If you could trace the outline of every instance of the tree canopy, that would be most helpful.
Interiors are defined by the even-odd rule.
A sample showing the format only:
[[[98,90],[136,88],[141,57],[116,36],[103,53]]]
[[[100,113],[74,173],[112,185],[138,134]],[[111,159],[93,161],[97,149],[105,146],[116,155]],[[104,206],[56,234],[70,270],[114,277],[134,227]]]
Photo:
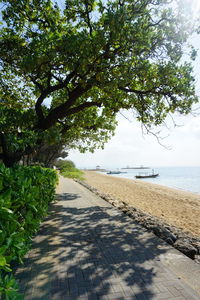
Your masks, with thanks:
[[[120,109],[133,109],[137,119],[148,126],[161,124],[168,113],[177,111],[184,114],[190,112],[192,104],[197,102],[191,65],[189,61],[195,55],[193,50],[185,63],[182,58],[189,32],[187,23],[182,22],[182,15],[176,6],[170,7],[167,0],[115,0],[111,1],[91,0],[66,0],[64,10],[60,9],[56,2],[49,0],[27,0],[13,1],[0,1],[3,3],[0,48],[1,87],[0,92],[0,136],[1,152],[0,157],[8,167],[20,160],[24,154],[32,153],[44,140],[49,140],[53,143],[62,140],[79,140],[85,143],[85,147],[93,150],[97,146],[102,146],[113,133],[116,125],[115,116]]]

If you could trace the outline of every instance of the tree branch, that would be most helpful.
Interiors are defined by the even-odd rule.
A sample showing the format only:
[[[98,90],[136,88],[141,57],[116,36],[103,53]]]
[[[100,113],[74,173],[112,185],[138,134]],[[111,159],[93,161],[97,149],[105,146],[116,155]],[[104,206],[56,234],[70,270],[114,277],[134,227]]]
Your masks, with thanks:
[[[56,75],[51,74],[59,83],[53,86],[48,86],[44,91],[43,89],[42,93],[37,100],[35,106],[35,110],[38,117],[38,122],[39,124],[43,122],[44,120],[44,116],[42,108],[42,104],[45,98],[53,92],[61,89],[66,87],[67,84],[76,73],[76,71],[74,71],[67,75],[64,81],[58,79]]]
[[[93,30],[90,20],[89,12],[87,0],[85,1],[84,1],[86,12],[87,24],[89,28],[90,34],[90,36],[92,36],[92,32]]]
[[[69,116],[69,115],[77,113],[87,108],[95,106],[97,107],[101,107],[102,104],[98,102],[86,102],[88,103],[84,103],[76,107],[69,109],[67,113],[65,113],[65,116]]]
[[[140,94],[140,95],[142,94],[143,95],[151,93],[153,93],[157,94],[158,93],[154,90],[156,89],[146,90],[147,91],[136,90],[120,86],[119,85],[119,89],[123,91],[129,93],[127,92],[137,93],[135,94]]]
[[[51,72],[51,76],[56,79],[56,80],[62,84],[63,84],[64,87],[64,81],[52,73]]]
[[[61,131],[61,133],[64,133],[69,130],[71,126],[67,125],[63,122],[59,120],[57,122],[63,127]]]
[[[35,85],[42,91],[44,90],[42,89],[44,89],[42,85],[38,82],[37,81],[33,76],[29,75],[30,78]]]
[[[43,92],[37,100],[36,104],[35,105],[35,111],[38,118],[38,121],[39,123],[43,121],[44,120],[44,116],[42,108],[42,104],[44,100],[47,96],[48,94],[47,92]]]
[[[165,92],[161,90],[157,91],[155,90],[159,87],[155,87],[149,90],[143,91],[145,90],[137,90],[124,87],[120,86],[118,88],[123,91],[129,93],[127,92],[134,93],[140,95],[146,95],[150,94],[159,95],[167,96],[171,98],[173,98],[172,93],[168,92]]]
[[[157,26],[163,21],[167,21],[172,22],[174,21],[165,17],[164,17],[162,18],[158,21],[154,23],[152,23],[147,26],[146,25],[146,29],[150,28],[151,27]]]
[[[68,101],[67,101],[59,106],[51,110],[47,117],[40,122],[38,124],[38,128],[42,130],[45,130],[49,128],[53,125],[59,120],[57,119],[61,119],[65,117],[68,110],[75,102],[77,98],[78,98],[90,89],[93,86],[90,84],[89,83],[86,87],[78,86],[73,90],[68,93],[69,96]],[[56,86],[55,86],[50,90],[56,90]],[[59,86],[58,84],[57,87]]]

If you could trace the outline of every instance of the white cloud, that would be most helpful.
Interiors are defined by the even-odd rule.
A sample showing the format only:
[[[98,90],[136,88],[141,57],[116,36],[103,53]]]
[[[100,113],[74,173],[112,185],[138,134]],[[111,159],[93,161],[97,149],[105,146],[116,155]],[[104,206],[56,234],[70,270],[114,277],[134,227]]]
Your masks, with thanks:
[[[171,150],[168,150],[159,144],[154,136],[150,135],[142,135],[141,127],[139,123],[135,121],[131,123],[125,119],[120,119],[116,134],[105,146],[105,150],[96,150],[94,154],[89,153],[81,154],[76,151],[70,151],[69,155],[69,159],[71,159],[75,162],[77,166],[82,168],[87,167],[94,167],[97,165],[108,168],[118,168],[128,165],[146,165],[154,167],[155,166],[194,166],[196,165],[200,166],[200,160],[199,156],[200,150],[200,117],[187,116],[187,117],[176,118],[175,122],[184,123],[183,127],[177,127],[171,130],[169,137],[163,140],[162,143],[167,146],[171,145]]]

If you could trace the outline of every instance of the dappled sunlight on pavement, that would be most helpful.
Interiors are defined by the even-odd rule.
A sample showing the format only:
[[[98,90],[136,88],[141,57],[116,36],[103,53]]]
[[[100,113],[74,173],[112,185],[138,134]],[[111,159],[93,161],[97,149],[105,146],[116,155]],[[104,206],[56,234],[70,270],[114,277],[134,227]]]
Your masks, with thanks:
[[[164,254],[171,248],[148,231],[136,224],[129,218],[106,202],[85,189],[75,182],[61,178],[61,183],[58,194],[59,201],[50,206],[50,214],[46,219],[34,240],[32,248],[26,257],[24,266],[18,269],[16,273],[26,300],[46,299],[57,300],[71,299],[76,300],[117,300],[121,299],[128,300],[155,300],[164,299],[168,300],[199,299],[197,294],[165,266],[160,261],[159,256]]]

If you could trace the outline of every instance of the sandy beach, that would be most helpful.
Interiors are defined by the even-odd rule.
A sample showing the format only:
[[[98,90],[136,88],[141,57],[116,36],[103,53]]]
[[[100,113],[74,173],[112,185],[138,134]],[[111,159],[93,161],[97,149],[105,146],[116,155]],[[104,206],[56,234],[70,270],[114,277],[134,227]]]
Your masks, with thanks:
[[[195,194],[183,191],[145,182],[138,180],[125,179],[90,171],[85,171],[85,181],[90,185],[96,188],[101,192],[112,195],[115,199],[123,201],[134,207],[138,208],[146,212],[163,220],[169,224],[181,228],[184,232],[193,234],[200,237],[200,195]]]

